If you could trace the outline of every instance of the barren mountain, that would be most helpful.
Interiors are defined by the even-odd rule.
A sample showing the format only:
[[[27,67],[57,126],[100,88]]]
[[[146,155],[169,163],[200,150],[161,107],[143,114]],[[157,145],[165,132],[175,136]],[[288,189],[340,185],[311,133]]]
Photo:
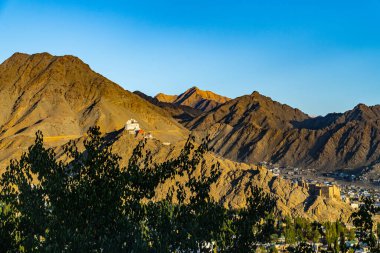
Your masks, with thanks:
[[[343,168],[357,168],[370,165],[380,160],[380,106],[369,107],[362,104],[343,114],[330,114],[324,117],[312,118],[298,110],[271,100],[271,99],[255,92],[250,95],[244,96],[231,100],[212,111],[196,118],[187,124],[190,129],[203,136],[208,133],[212,139],[211,143],[216,152],[227,158],[239,161],[252,162],[269,161],[283,165],[307,167],[328,170]]]
[[[230,100],[229,98],[222,96],[216,94],[210,91],[205,91],[201,90],[196,87],[192,87],[183,93],[179,95],[166,95],[162,93],[157,94],[155,97],[158,101],[175,104],[176,105],[183,105],[191,107],[200,110],[205,111],[209,111],[218,106]]]
[[[122,157],[122,163],[126,163],[133,149],[141,136],[132,135],[123,130],[125,122],[131,118],[136,119],[144,130],[152,133],[156,139],[147,141],[151,151],[156,154],[156,161],[163,161],[177,154],[189,132],[171,117],[177,113],[198,113],[199,111],[183,105],[173,105],[170,110],[168,104],[153,103],[149,97],[142,98],[124,89],[92,70],[78,58],[71,56],[56,57],[46,53],[31,55],[17,53],[0,65],[0,94],[2,98],[0,105],[1,110],[0,121],[0,165],[8,163],[10,158],[18,158],[34,140],[34,135],[37,130],[43,130],[46,144],[55,148],[59,154],[62,149],[61,145],[70,140],[77,140],[81,149],[81,143],[86,137],[85,133],[90,125],[98,125],[112,143],[114,151]],[[278,198],[277,204],[279,211],[285,214],[295,214],[314,219],[323,219],[328,212],[330,219],[347,217],[351,209],[340,201],[318,198],[312,200],[306,189],[274,176],[264,168],[259,168],[253,165],[233,162],[209,153],[206,158],[208,163],[221,162],[222,174],[217,184],[212,190],[212,194],[216,200],[231,208],[244,206],[249,184],[259,185]],[[244,103],[236,100],[232,100],[203,116],[199,116],[188,124],[195,128],[214,131],[216,124],[223,124],[229,129],[242,127],[240,134],[249,133],[251,129],[280,128],[286,130],[299,131],[293,126],[297,123],[299,127],[316,125],[308,116],[299,111],[272,101],[257,94],[244,97]],[[374,116],[367,113],[352,113],[347,119]],[[165,182],[157,191],[157,199],[161,194],[172,182]],[[341,114],[332,120],[339,122]],[[200,91],[188,92],[192,96]],[[231,145],[231,156],[240,152],[234,153]],[[249,115],[257,109],[257,114]],[[213,145],[219,144],[213,139]],[[225,137],[219,134],[220,140]],[[187,97],[182,95],[176,99]],[[241,141],[235,144],[241,146]],[[240,141],[239,137],[233,137]],[[169,146],[166,142],[172,142]]]
[[[239,208],[244,207],[249,196],[249,185],[255,185],[260,187],[277,199],[276,203],[277,209],[282,215],[293,216],[299,216],[313,220],[323,221],[348,220],[352,210],[349,205],[344,203],[339,199],[316,196],[311,195],[308,189],[283,178],[275,176],[269,171],[263,167],[250,164],[234,162],[218,156],[213,153],[209,152],[205,157],[207,168],[211,168],[212,164],[219,163],[222,173],[217,182],[211,189],[211,194],[215,200],[227,207],[232,208]],[[154,156],[155,162],[162,162],[178,156],[184,143],[179,142],[175,145],[170,146],[166,146],[155,140],[149,140],[146,147]],[[128,159],[132,153],[131,145],[125,145],[128,143],[137,144],[138,140],[125,133],[121,133],[114,138],[113,150],[119,154],[123,154],[122,165],[128,165]],[[168,180],[156,189],[156,199],[160,199],[165,196],[169,188],[176,185],[174,181]],[[185,178],[178,177],[177,180],[183,182]],[[200,173],[199,170],[194,173]]]
[[[134,94],[126,90],[90,69],[90,67],[74,56],[53,56],[47,53],[31,55],[16,53],[0,65],[0,95],[2,99],[0,106],[0,145],[1,151],[0,160],[6,159],[22,150],[27,146],[37,130],[42,130],[48,142],[56,145],[82,136],[90,126],[99,125],[103,132],[111,132],[123,128],[128,119],[133,118],[139,122],[141,128],[152,133],[156,137],[164,141],[173,142],[187,137],[188,131],[168,115],[165,111]]]
[[[163,102],[155,97],[156,98],[154,98],[143,93],[139,91],[136,91],[133,93],[155,105],[163,109],[168,112],[171,116],[181,123],[184,123],[190,121],[203,113],[203,111],[184,105],[177,105],[170,102]]]

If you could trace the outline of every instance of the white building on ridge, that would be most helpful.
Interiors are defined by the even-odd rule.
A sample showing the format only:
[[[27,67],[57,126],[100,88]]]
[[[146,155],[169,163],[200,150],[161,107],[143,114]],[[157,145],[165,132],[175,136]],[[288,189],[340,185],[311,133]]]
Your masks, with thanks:
[[[137,130],[138,132],[140,129],[139,123],[134,119],[131,119],[127,121],[125,126],[125,130],[129,132],[131,134],[135,134]]]

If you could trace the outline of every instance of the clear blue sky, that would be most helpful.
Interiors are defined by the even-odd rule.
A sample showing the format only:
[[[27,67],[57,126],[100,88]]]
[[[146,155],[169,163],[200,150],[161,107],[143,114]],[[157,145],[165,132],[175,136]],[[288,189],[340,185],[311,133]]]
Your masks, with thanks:
[[[276,100],[298,108],[312,115],[324,114],[328,112],[343,112],[361,102],[370,105],[380,104],[380,0],[357,1],[291,0],[245,0],[192,0],[188,0],[82,1],[78,0],[52,1],[35,0],[31,1],[0,0],[0,62],[17,52],[35,53],[46,51],[56,55],[71,54],[80,57],[96,71],[131,91],[138,90],[153,95],[159,92],[177,94],[194,85],[231,97],[249,94],[255,90]]]

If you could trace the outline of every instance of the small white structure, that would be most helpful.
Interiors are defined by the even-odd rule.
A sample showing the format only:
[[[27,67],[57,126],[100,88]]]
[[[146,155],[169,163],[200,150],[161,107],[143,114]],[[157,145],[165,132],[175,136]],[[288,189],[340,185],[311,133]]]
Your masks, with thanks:
[[[129,132],[131,134],[135,134],[137,130],[138,132],[140,129],[139,123],[134,119],[131,119],[127,121],[125,126],[125,130]]]
[[[358,209],[360,205],[359,204],[359,203],[354,202],[352,203],[351,204],[351,208],[356,209]]]
[[[147,134],[143,137],[146,139],[153,139],[153,135],[150,133]]]

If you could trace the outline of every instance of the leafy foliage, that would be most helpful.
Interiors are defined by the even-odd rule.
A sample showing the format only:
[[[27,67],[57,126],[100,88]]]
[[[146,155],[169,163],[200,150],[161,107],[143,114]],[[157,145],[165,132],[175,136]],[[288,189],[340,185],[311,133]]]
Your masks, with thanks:
[[[314,251],[311,245],[307,243],[303,242],[302,242],[295,247],[292,247],[288,248],[289,252],[294,253],[310,253],[314,252]]]
[[[359,210],[352,214],[351,218],[354,225],[358,230],[358,238],[360,242],[365,243],[371,248],[371,252],[380,252],[380,247],[376,238],[374,231],[374,224],[373,217],[376,213],[380,211],[380,208],[376,207],[373,202],[375,202],[373,198],[364,198],[363,200],[364,204],[360,205]]]
[[[193,138],[189,138],[179,156],[159,164],[155,163],[151,152],[145,149],[145,142],[140,142],[134,150],[127,167],[119,167],[120,157],[112,152],[112,148],[102,136],[97,126],[89,130],[88,137],[84,142],[85,152],[79,152],[74,141],[64,147],[64,155],[69,161],[57,161],[55,151],[44,147],[42,133],[37,131],[35,144],[17,161],[12,161],[0,181],[1,192],[0,199],[1,206],[0,211],[0,252],[186,252],[219,250],[225,252],[250,252],[255,250],[259,241],[269,241],[273,232],[274,220],[269,218],[274,208],[274,200],[258,188],[252,187],[250,197],[246,208],[239,210],[231,210],[214,201],[210,194],[210,188],[218,179],[220,175],[219,163],[208,168],[203,155],[208,152],[207,139],[197,147],[193,144]],[[182,184],[179,180],[163,200],[153,200],[157,186],[169,179],[175,181],[177,177],[185,177]]]

